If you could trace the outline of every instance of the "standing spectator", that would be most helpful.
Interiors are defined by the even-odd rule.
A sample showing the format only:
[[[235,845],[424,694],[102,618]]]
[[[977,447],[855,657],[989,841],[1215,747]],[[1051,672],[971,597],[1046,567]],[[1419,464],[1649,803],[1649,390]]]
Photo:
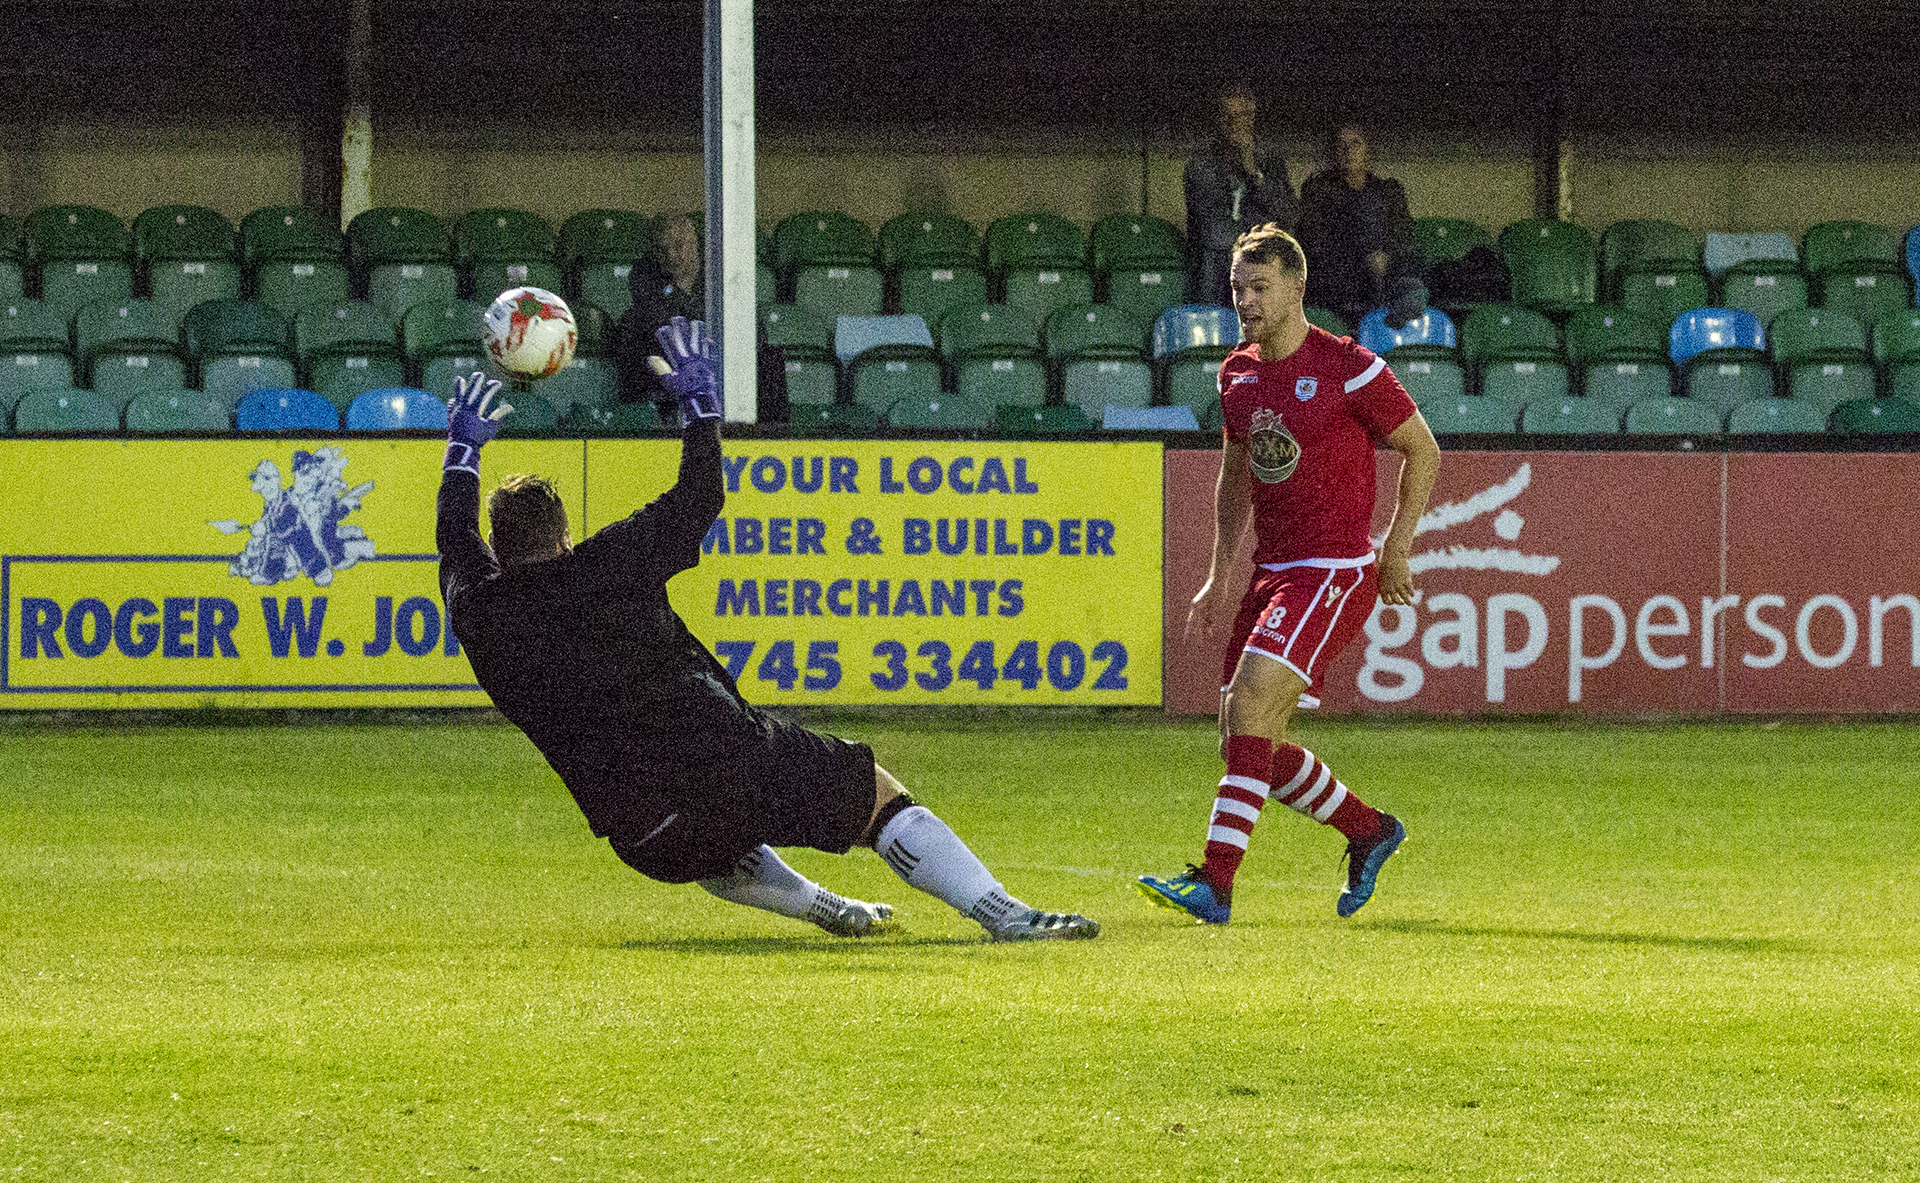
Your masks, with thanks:
[[[677,409],[677,399],[663,387],[644,359],[656,351],[655,333],[676,315],[690,320],[704,319],[705,293],[701,275],[701,254],[698,234],[691,218],[683,215],[671,217],[661,226],[652,252],[635,262],[629,274],[633,304],[621,317],[618,328],[618,358],[623,402],[654,402],[668,421]]]
[[[1256,141],[1254,126],[1258,103],[1245,83],[1232,83],[1219,92],[1216,128],[1213,135],[1190,156],[1183,171],[1189,251],[1189,299],[1229,307],[1233,304],[1229,278],[1232,249],[1239,236],[1253,226],[1272,223],[1290,232],[1296,225],[1298,210],[1283,154],[1275,143]]]
[[[1300,194],[1299,240],[1306,254],[1308,266],[1307,304],[1332,310],[1354,323],[1375,307],[1389,306],[1389,320],[1403,324],[1424,312],[1426,292],[1417,280],[1418,262],[1413,251],[1413,226],[1406,195],[1399,182],[1372,174],[1367,140],[1359,126],[1344,123],[1333,130],[1326,143],[1327,167],[1303,181]]]

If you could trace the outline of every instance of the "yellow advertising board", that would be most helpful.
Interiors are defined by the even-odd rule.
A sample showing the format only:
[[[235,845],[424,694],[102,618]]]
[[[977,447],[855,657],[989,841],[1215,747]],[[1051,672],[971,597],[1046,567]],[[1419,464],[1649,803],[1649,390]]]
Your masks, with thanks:
[[[707,537],[699,566],[672,579],[669,597],[690,628],[726,663],[750,701],[778,704],[1158,704],[1161,699],[1162,464],[1160,444],[999,441],[787,441],[732,439],[725,441],[726,506]],[[589,441],[588,528],[594,530],[641,507],[676,479],[678,441]]]
[[[443,445],[438,441],[356,439],[329,441],[0,441],[9,510],[0,517],[0,708],[485,705],[469,667],[448,630],[438,590],[434,511]],[[577,441],[496,441],[485,454],[493,475],[534,469],[551,475],[576,518],[584,513],[583,445]]]

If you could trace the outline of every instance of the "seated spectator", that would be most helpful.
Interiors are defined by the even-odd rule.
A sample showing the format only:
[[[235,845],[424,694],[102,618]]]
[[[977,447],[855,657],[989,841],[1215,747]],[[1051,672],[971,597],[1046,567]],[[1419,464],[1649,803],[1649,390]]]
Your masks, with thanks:
[[[1303,181],[1300,197],[1299,239],[1308,261],[1307,305],[1330,309],[1354,324],[1373,308],[1388,306],[1390,323],[1403,324],[1423,313],[1427,295],[1418,278],[1419,262],[1413,251],[1413,226],[1406,195],[1400,183],[1371,173],[1367,141],[1361,129],[1351,123],[1337,127],[1326,142],[1327,167]]]
[[[1256,141],[1254,127],[1257,105],[1252,91],[1243,83],[1232,84],[1220,91],[1215,132],[1188,157],[1184,172],[1190,301],[1232,307],[1229,273],[1233,243],[1249,228],[1270,222],[1292,231],[1297,222],[1297,207],[1283,152],[1273,143]]]
[[[616,361],[622,402],[653,402],[665,423],[673,423],[679,412],[679,398],[664,387],[646,362],[648,356],[662,352],[654,333],[677,315],[690,320],[706,320],[706,289],[702,279],[702,244],[692,218],[683,215],[668,219],[660,229],[653,252],[635,262],[628,276],[634,302],[617,325]],[[788,417],[784,356],[778,348],[759,347],[757,360],[758,420],[764,422],[785,422]]]

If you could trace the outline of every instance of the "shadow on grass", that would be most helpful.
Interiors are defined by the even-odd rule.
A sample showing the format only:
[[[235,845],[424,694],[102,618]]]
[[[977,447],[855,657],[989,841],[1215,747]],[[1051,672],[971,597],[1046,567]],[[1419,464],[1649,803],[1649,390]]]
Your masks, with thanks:
[[[1794,939],[1695,936],[1560,929],[1531,929],[1504,927],[1480,927],[1419,920],[1395,920],[1369,925],[1374,929],[1424,935],[1530,940],[1556,940],[1601,945],[1636,945],[1752,954],[1805,953],[1818,951],[1818,946]]]
[[[742,936],[732,937],[673,937],[624,941],[618,946],[622,950],[710,955],[742,955],[761,956],[778,954],[813,953],[841,956],[851,953],[882,952],[904,948],[955,947],[976,947],[986,943],[977,938],[896,935],[861,939],[836,939],[802,935],[793,937]]]

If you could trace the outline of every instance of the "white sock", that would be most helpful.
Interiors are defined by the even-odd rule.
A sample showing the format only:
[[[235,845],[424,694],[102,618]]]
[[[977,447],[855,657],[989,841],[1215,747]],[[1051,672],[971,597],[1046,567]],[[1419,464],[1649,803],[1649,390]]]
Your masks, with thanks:
[[[940,898],[965,915],[992,930],[1032,910],[1009,894],[952,829],[925,807],[916,805],[901,811],[883,828],[876,841],[876,850],[898,876],[911,886]]]
[[[770,847],[763,845],[744,855],[728,877],[698,881],[700,888],[722,899],[796,919],[811,920],[835,916],[847,901],[792,869]]]

